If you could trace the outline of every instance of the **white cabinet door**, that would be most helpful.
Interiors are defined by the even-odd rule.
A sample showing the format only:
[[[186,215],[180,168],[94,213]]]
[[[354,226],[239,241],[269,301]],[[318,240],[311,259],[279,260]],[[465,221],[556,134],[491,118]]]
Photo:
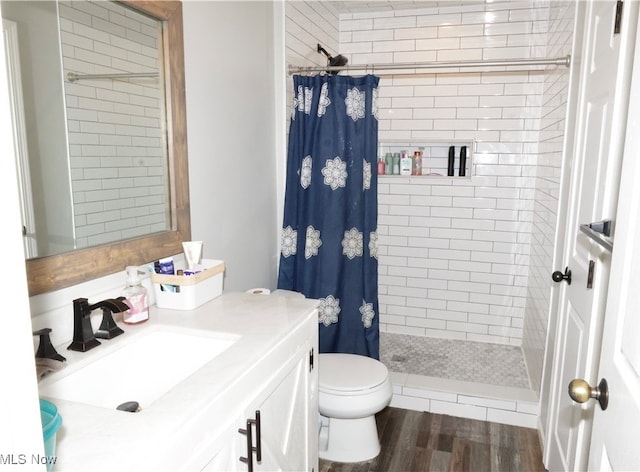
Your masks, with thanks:
[[[274,471],[289,470],[295,471],[308,470],[309,463],[308,438],[310,428],[307,412],[309,408],[309,397],[307,390],[309,371],[309,354],[298,360],[286,376],[260,406],[261,430],[262,461],[256,465],[256,470]]]
[[[212,459],[203,470],[207,472],[218,471],[249,471],[247,461],[252,461],[253,471],[299,471],[317,469],[317,433],[313,442],[309,439],[313,432],[311,420],[312,413],[318,409],[312,407],[317,397],[311,395],[313,386],[310,381],[315,373],[315,368],[311,370],[311,345],[307,342],[301,350],[288,360],[282,368],[272,375],[267,387],[258,394],[246,409],[244,415],[235,421],[235,426],[229,433],[229,442]],[[250,447],[247,441],[247,430],[251,431],[251,454],[246,453]],[[258,460],[258,445],[260,449],[260,460]]]
[[[264,391],[246,411],[247,419],[255,420],[258,415],[260,419],[260,436],[257,435],[257,426],[252,423],[253,448],[260,446],[261,457],[259,461],[257,451],[252,451],[253,471],[296,471],[317,469],[317,427],[313,430],[317,422],[317,405],[317,397],[313,391],[315,383],[310,380],[317,375],[315,368],[311,366],[312,348],[311,344],[306,344],[297,355],[290,360],[275,376],[269,388]],[[242,456],[247,457],[246,435],[242,435]],[[246,430],[248,425],[244,419],[241,428]]]

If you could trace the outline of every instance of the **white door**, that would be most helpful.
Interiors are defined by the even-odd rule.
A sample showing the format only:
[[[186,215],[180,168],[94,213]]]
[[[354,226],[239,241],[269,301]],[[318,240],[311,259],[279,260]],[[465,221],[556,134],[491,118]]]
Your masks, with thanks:
[[[640,174],[640,44],[636,45],[634,68],[621,180],[615,241],[613,251],[608,300],[605,315],[602,349],[598,377],[592,379],[596,384],[604,377],[609,384],[609,406],[604,412],[596,404],[595,409],[589,464],[589,470],[640,471],[640,453],[637,448],[640,435],[640,236],[640,193],[639,188]]]
[[[569,207],[566,229],[564,265],[556,268],[563,272],[566,266],[571,272],[571,283],[560,281],[559,316],[554,363],[549,427],[545,455],[547,467],[551,470],[584,470],[587,464],[594,406],[592,402],[581,405],[573,402],[567,392],[568,383],[575,378],[584,378],[590,381],[596,377],[599,358],[601,335],[611,259],[610,253],[580,231],[580,225],[615,217],[620,171],[620,160],[627,104],[629,56],[627,38],[635,36],[635,16],[631,16],[631,10],[637,11],[637,4],[625,5],[621,34],[614,34],[616,1],[591,1],[586,5],[584,51],[581,58],[574,58],[574,67],[580,67],[580,91],[578,95],[575,148],[571,167]],[[590,284],[590,271],[594,274]]]

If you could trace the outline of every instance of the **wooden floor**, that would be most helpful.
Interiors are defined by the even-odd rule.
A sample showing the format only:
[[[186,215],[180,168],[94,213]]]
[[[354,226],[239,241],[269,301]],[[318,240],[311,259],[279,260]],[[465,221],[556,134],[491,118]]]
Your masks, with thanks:
[[[381,454],[371,461],[347,464],[320,460],[320,472],[429,472],[452,471],[469,472],[530,472],[545,471],[542,461],[540,445],[537,431],[532,429],[429,413],[388,407],[377,415],[376,418],[381,445]]]

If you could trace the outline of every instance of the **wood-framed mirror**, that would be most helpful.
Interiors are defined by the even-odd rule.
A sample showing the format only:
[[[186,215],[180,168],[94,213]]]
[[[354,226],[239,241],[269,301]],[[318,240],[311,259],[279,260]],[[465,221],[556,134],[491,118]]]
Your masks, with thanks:
[[[26,260],[27,277],[30,296],[65,288],[79,283],[124,270],[127,265],[139,265],[182,252],[181,242],[191,239],[186,126],[182,3],[178,1],[161,0],[157,1],[125,0],[119,2],[162,22],[162,40],[165,95],[167,143],[169,175],[171,226],[169,230],[131,239],[50,256]]]

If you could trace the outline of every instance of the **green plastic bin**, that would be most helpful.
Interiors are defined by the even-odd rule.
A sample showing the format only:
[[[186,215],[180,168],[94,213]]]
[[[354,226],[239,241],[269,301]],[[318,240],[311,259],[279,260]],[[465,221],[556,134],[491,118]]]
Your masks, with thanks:
[[[59,414],[55,405],[47,400],[40,399],[40,411],[45,449],[45,454],[47,458],[47,471],[51,471],[55,460],[56,439],[57,433],[62,423],[62,418]]]

